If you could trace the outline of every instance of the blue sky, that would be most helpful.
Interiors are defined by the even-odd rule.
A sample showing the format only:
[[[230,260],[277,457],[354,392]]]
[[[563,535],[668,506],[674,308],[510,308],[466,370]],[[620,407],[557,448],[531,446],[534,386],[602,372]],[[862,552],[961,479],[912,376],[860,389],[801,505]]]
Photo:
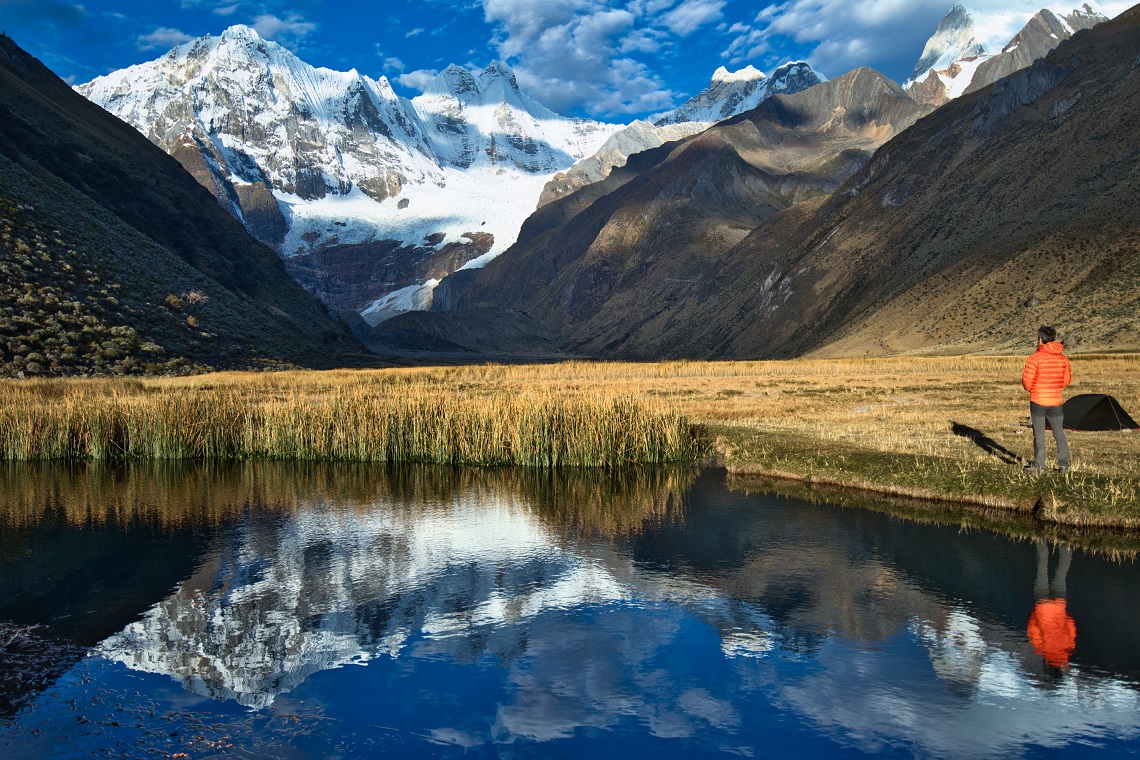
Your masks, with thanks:
[[[668,110],[704,88],[718,65],[734,70],[750,64],[766,72],[787,60],[805,59],[830,78],[867,64],[900,82],[907,77],[926,41],[955,0],[579,0],[153,0],[127,2],[123,0],[0,0],[0,29],[68,81],[76,84],[127,66],[157,58],[173,45],[241,23],[284,45],[313,65],[388,77],[400,95],[415,96],[434,73],[453,63],[479,70],[496,57],[512,65],[525,92],[559,113],[623,122]],[[1023,10],[1027,14],[1047,3],[1037,0],[979,0],[970,6]]]

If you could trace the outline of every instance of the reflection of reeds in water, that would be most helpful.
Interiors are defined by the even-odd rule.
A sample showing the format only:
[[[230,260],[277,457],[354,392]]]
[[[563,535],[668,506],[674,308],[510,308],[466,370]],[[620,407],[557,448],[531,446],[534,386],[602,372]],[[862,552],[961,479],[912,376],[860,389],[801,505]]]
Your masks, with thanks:
[[[337,382],[263,389],[245,382],[149,385],[135,381],[0,383],[0,458],[11,460],[76,459],[280,459],[438,463],[474,465],[519,465],[535,467],[616,467],[634,463],[660,463],[696,460],[706,453],[699,431],[673,410],[628,396],[500,392],[491,394],[461,393],[442,384],[413,384],[398,388],[369,383],[353,384],[350,378]]]
[[[634,534],[649,526],[679,518],[695,471],[691,468],[635,468],[621,473],[579,468],[558,473],[538,468],[479,469],[429,465],[390,466],[358,463],[140,461],[113,466],[103,463],[11,463],[0,466],[0,529],[31,528],[51,516],[75,527],[106,524],[132,525],[145,524],[173,530],[224,524],[237,519],[248,509],[291,514],[317,506],[365,513],[380,509],[394,509],[414,515],[461,502],[504,502],[530,511],[556,534],[579,533],[608,537]]]

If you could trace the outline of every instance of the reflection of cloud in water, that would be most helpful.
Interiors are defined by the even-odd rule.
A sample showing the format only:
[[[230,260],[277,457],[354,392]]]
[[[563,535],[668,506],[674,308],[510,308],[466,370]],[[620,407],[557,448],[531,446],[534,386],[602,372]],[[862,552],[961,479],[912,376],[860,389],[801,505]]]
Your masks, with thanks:
[[[1077,736],[1136,736],[1140,702],[1133,687],[1072,668],[1049,683],[1024,635],[948,603],[889,565],[821,539],[755,553],[740,563],[705,575],[636,562],[617,542],[566,540],[524,505],[492,490],[436,507],[397,508],[378,506],[371,512],[312,507],[288,517],[253,516],[223,537],[195,574],[138,621],[101,644],[102,654],[136,669],[170,675],[194,692],[263,708],[316,672],[382,657],[475,664],[491,653],[503,667],[503,697],[484,713],[430,731],[437,740],[463,747],[520,739],[546,741],[632,723],[661,739],[715,734],[721,742],[752,731],[745,705],[766,700],[809,721],[837,740],[864,750],[906,747],[920,754],[940,756],[1017,754],[1024,745],[1059,746]],[[691,673],[676,673],[677,662],[690,657]]]
[[[1019,753],[1024,746],[1063,747],[1078,736],[1126,738],[1140,736],[1140,696],[1134,688],[1114,680],[1088,676],[1073,668],[1048,688],[1027,672],[1020,642],[1010,650],[982,638],[978,622],[957,609],[950,627],[939,633],[928,623],[914,623],[918,643],[927,647],[934,672],[915,667],[899,669],[902,658],[833,641],[818,653],[819,671],[798,681],[773,684],[779,699],[823,728],[868,752],[903,743],[921,754],[942,757],[1000,756]],[[956,685],[972,680],[972,691],[967,697]],[[911,646],[910,639],[891,643],[891,647]],[[1010,645],[1013,637],[998,634],[998,641]]]

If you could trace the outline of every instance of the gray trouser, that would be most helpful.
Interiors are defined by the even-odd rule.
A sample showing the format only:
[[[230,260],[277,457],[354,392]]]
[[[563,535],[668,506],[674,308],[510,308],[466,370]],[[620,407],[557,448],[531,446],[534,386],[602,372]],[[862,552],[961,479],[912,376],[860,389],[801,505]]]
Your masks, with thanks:
[[[1034,458],[1035,466],[1040,470],[1045,470],[1046,454],[1045,423],[1047,419],[1052,430],[1057,448],[1057,465],[1063,467],[1068,467],[1070,460],[1070,454],[1063,427],[1063,407],[1059,405],[1046,407],[1031,401],[1030,406],[1032,425],[1034,433]]]

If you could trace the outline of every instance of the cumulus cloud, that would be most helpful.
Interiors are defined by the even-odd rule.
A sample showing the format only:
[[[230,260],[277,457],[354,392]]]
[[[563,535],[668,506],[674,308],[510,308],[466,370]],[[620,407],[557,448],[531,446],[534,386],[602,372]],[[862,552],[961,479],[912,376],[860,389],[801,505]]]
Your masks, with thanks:
[[[137,46],[143,50],[150,50],[158,48],[172,48],[194,39],[194,37],[177,29],[168,27],[159,27],[147,34],[141,35],[137,38]]]
[[[666,108],[675,95],[649,67],[632,56],[637,53],[653,54],[669,43],[669,31],[649,9],[659,14],[676,3],[663,0],[643,0],[621,5],[610,0],[566,0],[557,4],[544,0],[482,0],[485,18],[498,31],[492,42],[500,57],[512,63],[521,86],[536,99],[558,112],[570,112],[587,106],[592,113],[614,116]],[[687,0],[687,4],[710,0]]]
[[[253,21],[252,26],[261,37],[275,41],[287,47],[294,47],[305,37],[317,29],[317,25],[311,22],[306,21],[298,14],[290,14],[284,19],[272,14],[266,13],[257,16]]]
[[[732,63],[737,64],[762,58],[770,65],[777,63],[783,49],[794,45],[811,49],[808,60],[818,69],[829,76],[837,76],[859,66],[870,66],[900,80],[906,77],[921,53],[923,46],[952,4],[915,2],[910,0],[784,0],[762,9],[751,22],[734,24],[729,31],[733,35],[723,54]],[[1042,7],[1066,14],[1085,0],[967,0],[963,4],[969,8],[974,18],[979,42],[996,52]],[[1094,9],[1111,17],[1127,7],[1129,3],[1116,1],[1100,3],[1089,0]]]
[[[688,36],[707,23],[718,20],[723,17],[722,11],[726,3],[722,0],[687,0],[679,6],[671,10],[662,17],[662,22],[673,32],[682,36]]]
[[[403,86],[415,90],[422,91],[437,77],[439,72],[433,69],[423,69],[401,74],[395,80]]]

